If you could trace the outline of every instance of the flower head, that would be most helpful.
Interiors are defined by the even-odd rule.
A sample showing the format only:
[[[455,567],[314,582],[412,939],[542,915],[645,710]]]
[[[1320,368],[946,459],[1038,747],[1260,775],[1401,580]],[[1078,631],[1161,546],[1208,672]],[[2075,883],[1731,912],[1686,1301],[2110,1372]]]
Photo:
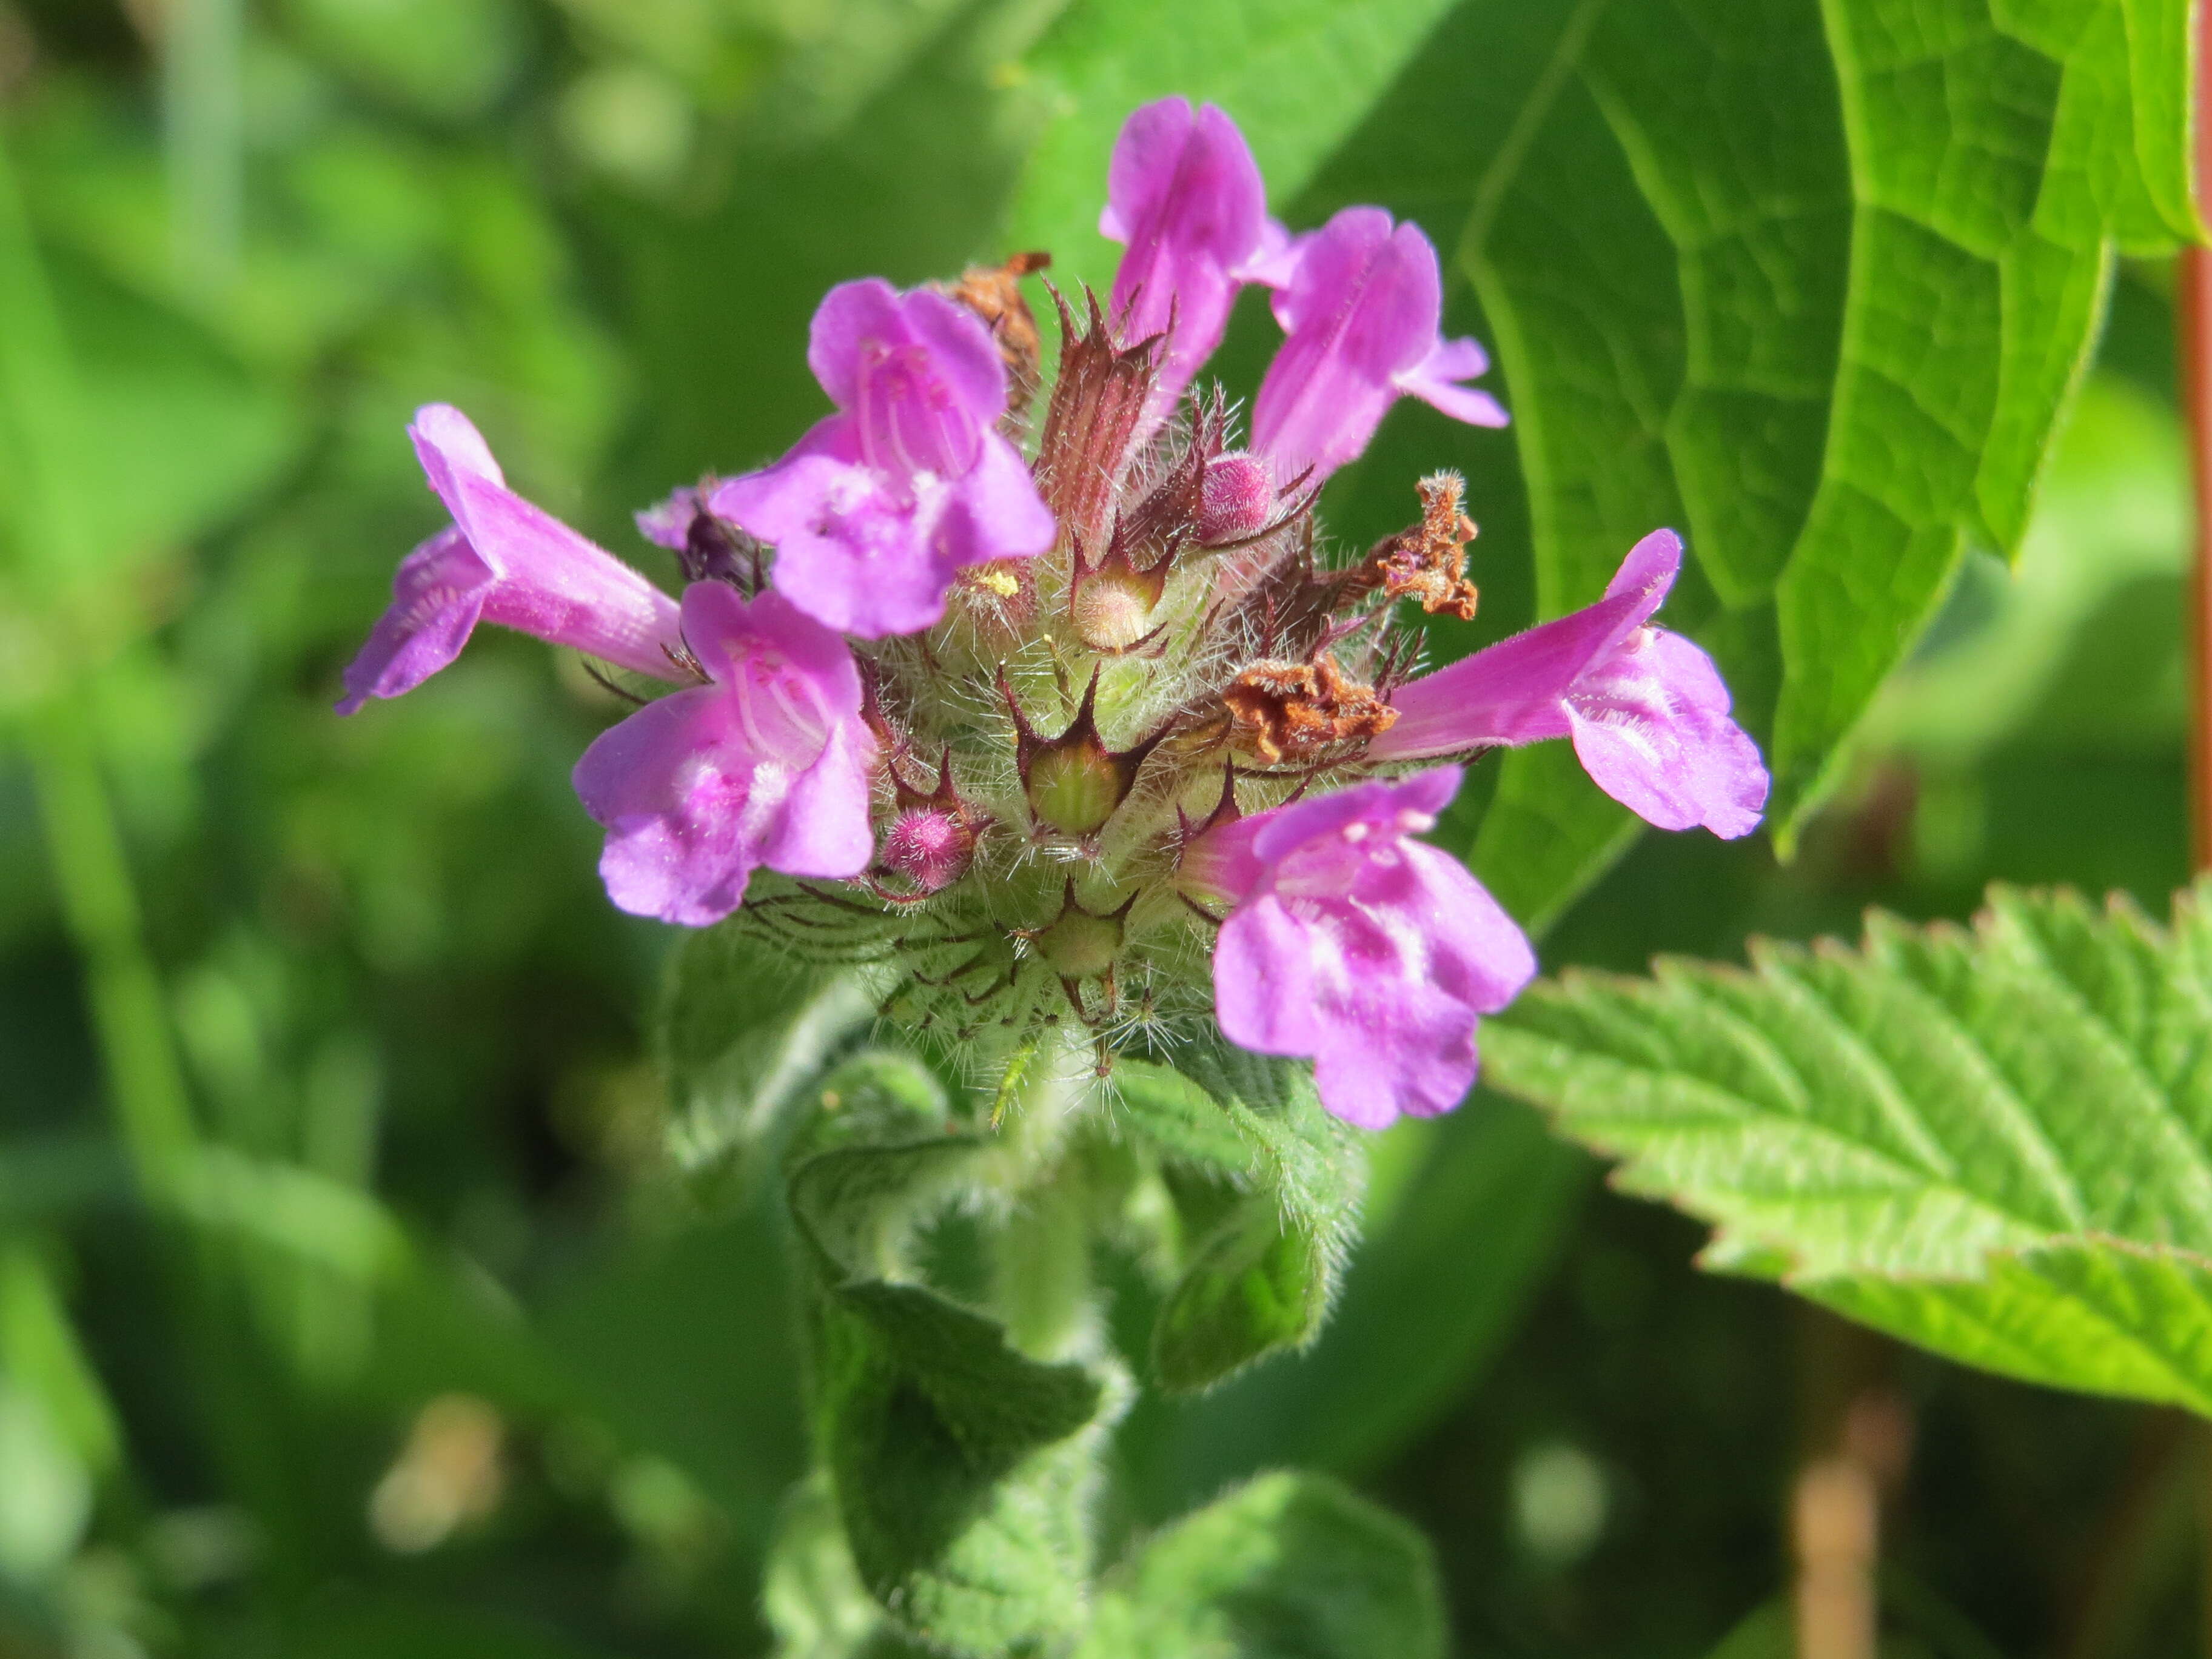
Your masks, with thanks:
[[[1571,738],[1587,771],[1605,791],[1658,827],[1677,830],[1703,825],[1722,837],[1740,837],[1758,825],[1770,781],[1755,744],[1730,718],[1730,696],[1710,657],[1691,641],[1648,624],[1679,574],[1683,546],[1673,532],[1662,530],[1646,537],[1632,550],[1598,604],[1530,629],[1397,689],[1390,701],[1400,719],[1368,750],[1373,758],[1407,760],[1561,737]]]
[[[868,810],[876,742],[862,719],[858,668],[846,642],[771,592],[748,602],[732,586],[708,580],[687,587],[682,606],[684,639],[710,684],[676,691],[644,707],[592,743],[574,768],[574,784],[587,811],[609,830],[599,868],[611,897],[622,909],[685,925],[707,926],[735,910],[757,866],[803,877],[843,878],[860,874],[874,853]]]
[[[1464,480],[1440,471],[1415,483],[1419,519],[1355,558],[1332,559],[1315,510],[1319,481],[1359,453],[1396,398],[1414,394],[1467,422],[1502,423],[1475,343],[1440,337],[1441,272],[1428,240],[1377,208],[1348,209],[1293,246],[1267,218],[1258,169],[1227,116],[1171,98],[1136,111],[1116,144],[1103,229],[1128,245],[1111,297],[1057,295],[1060,359],[1048,396],[1024,281],[1047,264],[1040,252],[914,292],[872,278],[834,288],[814,316],[808,362],[836,408],[766,470],[679,489],[637,520],[688,582],[679,608],[506,490],[475,432],[451,411],[425,410],[416,439],[456,522],[403,564],[393,607],[347,680],[354,698],[403,689],[450,659],[480,616],[526,628],[681,684],[599,737],[574,768],[576,790],[606,833],[600,872],[617,906],[690,927],[721,921],[803,960],[868,963],[887,1016],[987,1073],[1079,1033],[1104,1074],[1125,1052],[1160,1059],[1210,1030],[1261,1053],[1310,1057],[1328,1108],[1364,1127],[1451,1109],[1475,1076],[1477,1021],[1506,1005],[1536,969],[1526,937],[1458,860],[1420,839],[1458,787],[1456,768],[1406,769],[1486,746],[1569,737],[1599,782],[1656,823],[1741,835],[1758,821],[1766,775],[1705,653],[1650,623],[1681,561],[1672,535],[1640,543],[1600,604],[1410,683],[1402,600],[1462,619],[1476,614]],[[1240,445],[1234,389],[1188,387],[1220,337],[1240,283],[1272,285],[1285,337]]]
[[[393,580],[393,600],[346,672],[339,713],[352,714],[368,698],[400,696],[454,660],[480,620],[495,623],[660,678],[673,678],[670,651],[680,643],[676,605],[637,573],[511,490],[477,428],[457,409],[434,404],[420,410],[410,431],[426,476],[454,520],[404,559]]]
[[[712,494],[712,511],[778,549],[771,579],[778,592],[825,627],[872,639],[927,629],[944,616],[947,590],[963,566],[1036,555],[1051,547],[1056,528],[1020,455],[994,426],[1007,408],[1007,381],[997,346],[977,317],[945,296],[925,289],[902,294],[878,278],[833,288],[813,318],[808,363],[841,411],[817,423],[781,462],[722,484]]]
[[[1506,413],[1491,395],[1457,384],[1486,373],[1489,360],[1472,338],[1445,340],[1439,332],[1443,288],[1436,251],[1417,225],[1398,224],[1380,207],[1345,208],[1293,246],[1291,279],[1273,297],[1273,310],[1287,337],[1263,380],[1254,410],[1253,447],[1272,461],[1278,480],[1285,484],[1310,468],[1316,482],[1358,456],[1398,397],[1414,395],[1460,421],[1484,426],[1506,425]]]
[[[1264,182],[1242,134],[1224,112],[1210,103],[1196,109],[1179,95],[1139,107],[1125,122],[1109,166],[1108,203],[1098,224],[1102,234],[1127,246],[1111,291],[1111,313],[1121,339],[1131,343],[1158,335],[1167,338],[1153,393],[1155,411],[1169,410],[1220,342],[1238,290],[1244,283],[1281,281],[1289,238],[1267,214]]]
[[[1459,787],[1459,769],[1441,766],[1395,784],[1373,782],[1224,823],[1199,835],[1185,852],[1180,877],[1188,892],[1231,904],[1213,954],[1214,1004],[1224,1035],[1255,1052],[1312,1057],[1322,1103],[1360,1128],[1382,1128],[1401,1115],[1432,1115],[1456,1106],[1477,1074],[1476,1018],[1506,1006],[1537,970],[1527,938],[1457,858],[1411,837],[1428,830]]]

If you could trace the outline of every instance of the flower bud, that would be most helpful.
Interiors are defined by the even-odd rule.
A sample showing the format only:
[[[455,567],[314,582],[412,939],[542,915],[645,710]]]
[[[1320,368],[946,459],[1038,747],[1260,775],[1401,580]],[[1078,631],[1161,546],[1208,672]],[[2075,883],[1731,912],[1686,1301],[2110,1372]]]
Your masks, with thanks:
[[[1072,836],[1083,836],[1104,826],[1127,792],[1121,765],[1094,738],[1085,741],[1041,749],[1029,768],[1024,786],[1031,810],[1040,822]]]
[[[1076,714],[1059,736],[1046,740],[1030,726],[1003,671],[998,685],[1016,729],[1018,767],[1031,814],[1041,825],[1079,839],[1101,830],[1128,794],[1145,761],[1166,734],[1167,726],[1126,751],[1109,750],[1099,734],[1095,714],[1100,674],[1095,669]]]
[[[1041,958],[1061,978],[1067,981],[1101,980],[1109,976],[1119,955],[1123,938],[1123,911],[1097,916],[1082,908],[1070,897],[1059,917],[1034,936],[1033,943]]]
[[[878,857],[884,868],[909,880],[921,893],[934,893],[951,884],[965,873],[973,855],[975,835],[957,813],[927,808],[903,810],[885,832]]]
[[[1164,593],[1167,575],[1165,562],[1149,570],[1137,570],[1115,550],[1097,569],[1084,569],[1078,562],[1071,599],[1071,617],[1079,639],[1092,650],[1123,652],[1142,642],[1152,629],[1152,617]]]
[[[1267,466],[1257,458],[1245,452],[1232,452],[1217,456],[1207,463],[1203,483],[1199,531],[1200,543],[1211,548],[1249,538],[1266,527],[1275,504],[1275,494]]]

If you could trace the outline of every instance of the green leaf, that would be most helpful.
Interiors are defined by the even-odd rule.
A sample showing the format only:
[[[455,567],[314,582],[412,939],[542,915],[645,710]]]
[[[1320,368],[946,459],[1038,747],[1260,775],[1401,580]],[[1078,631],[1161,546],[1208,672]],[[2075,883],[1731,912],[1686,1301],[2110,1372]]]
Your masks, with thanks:
[[[2117,898],[2100,915],[2071,895],[2030,895],[1999,888],[1972,931],[1870,915],[1863,947],[1755,945],[1752,970],[1662,960],[1649,981],[1578,974],[1534,988],[1485,1030],[1486,1072],[1492,1084],[1548,1106],[1567,1133],[1624,1158],[1618,1182],[1716,1222],[1707,1266],[1780,1279],[1800,1293],[1955,1358],[2041,1382],[2181,1404],[2212,1414],[2212,931],[2199,890],[2179,897],[2170,932]]]
[[[1365,196],[1421,217],[1472,286],[1502,367],[1528,497],[1539,616],[1592,601],[1634,539],[1662,523],[1686,531],[1693,561],[1665,617],[1713,650],[1778,776],[1772,821],[1785,838],[1821,791],[1838,747],[1940,599],[1970,538],[2009,552],[2021,537],[2044,454],[2095,331],[2112,246],[2169,248],[2191,233],[2180,106],[2182,0],[2051,0],[2027,9],[1985,0],[1600,0],[1540,8],[1467,0],[1322,179],[1301,218]],[[1620,851],[1637,828],[1555,744],[1508,755],[1474,854],[1483,878],[1525,921],[1546,923]],[[1481,460],[1472,442],[1441,434],[1437,459]]]
[[[963,1654],[994,1655],[1014,1644],[1066,1639],[1081,1626],[1090,1563],[1088,1520],[1103,1426],[1117,1407],[1103,1376],[1078,1364],[1043,1364],[1014,1350],[1000,1323],[908,1279],[902,1252],[914,1227],[965,1189],[992,1145],[980,1137],[942,1135],[908,1145],[862,1146],[822,1152],[800,1164],[791,1176],[791,1204],[817,1283],[809,1317],[817,1435],[856,1568],[870,1591],[912,1632],[933,1646]]]
[[[853,1659],[884,1623],[884,1613],[861,1583],[839,1522],[836,1504],[826,1479],[819,1472],[795,1486],[786,1498],[763,1577],[762,1607],[777,1641],[777,1659]]]
[[[747,1201],[755,1198],[794,1121],[841,1050],[874,1019],[876,1000],[851,970],[802,963],[783,956],[743,924],[726,924],[687,933],[671,962],[658,1023],[659,1057],[669,1097],[669,1148],[692,1191],[704,1200]]]
[[[1167,1158],[1231,1185],[1235,1201],[1205,1206],[1206,1224],[1187,1254],[1182,1273],[1161,1306],[1154,1329],[1152,1361],[1160,1383],[1176,1392],[1208,1388],[1267,1355],[1310,1342],[1322,1327],[1355,1230],[1364,1157],[1352,1133],[1320,1106],[1308,1066],[1254,1055],[1215,1042],[1177,1057],[1182,1073],[1141,1062],[1123,1062],[1115,1073],[1133,1127]]]
[[[1368,0],[1356,7],[1334,0],[1277,0],[1193,7],[1167,0],[1073,7],[1024,63],[1049,115],[1023,173],[1007,234],[1008,245],[1049,249],[1066,287],[1086,281],[1103,293],[1113,275],[1119,251],[1097,233],[1112,143],[1130,112],[1141,104],[1171,94],[1220,104],[1237,119],[1279,201],[1293,195],[1366,112],[1451,7],[1451,0]]]
[[[1587,1186],[1590,1161],[1548,1133],[1541,1117],[1515,1102],[1480,1091],[1448,1118],[1402,1123],[1376,1145],[1376,1160],[1394,1154],[1393,1140],[1412,1136],[1414,1169],[1397,1201],[1370,1217],[1327,1323],[1310,1348],[1293,1361],[1241,1376],[1206,1397],[1156,1409],[1148,1401],[1117,1438],[1121,1456],[1134,1462],[1152,1512],[1172,1510],[1267,1467],[1286,1465],[1357,1474],[1376,1468],[1415,1438],[1480,1375],[1511,1334],[1522,1310],[1556,1259]]]
[[[1414,1530],[1323,1477],[1278,1473],[1253,1480],[1146,1543],[1100,1597],[1092,1632],[1079,1651],[1081,1659],[1128,1659],[1170,1654],[1202,1659],[1423,1659],[1446,1651],[1442,1599],[1430,1548]]]
[[[76,1330],[49,1266],[37,1249],[20,1241],[0,1246],[0,1372],[40,1404],[64,1445],[89,1472],[105,1475],[118,1463],[123,1449],[121,1429],[112,1401]]]

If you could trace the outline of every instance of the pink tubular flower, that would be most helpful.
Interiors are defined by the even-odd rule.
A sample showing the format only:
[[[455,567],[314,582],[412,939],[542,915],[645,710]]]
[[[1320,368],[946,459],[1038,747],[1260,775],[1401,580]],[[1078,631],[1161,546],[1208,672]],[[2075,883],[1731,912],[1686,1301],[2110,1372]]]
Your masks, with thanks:
[[[681,552],[687,547],[691,524],[705,505],[697,489],[687,486],[678,488],[661,501],[633,514],[637,529],[646,539],[670,550]]]
[[[511,490],[478,431],[457,409],[435,404],[419,410],[410,432],[431,487],[453,517],[453,524],[424,542],[403,561],[393,581],[393,600],[346,672],[338,713],[350,714],[370,696],[393,697],[409,690],[455,659],[479,621],[494,623],[664,679],[672,678],[668,651],[680,643],[677,605],[637,573]]]
[[[833,288],[814,315],[807,361],[841,412],[819,422],[775,466],[723,483],[712,495],[712,511],[778,548],[771,580],[791,604],[829,628],[868,638],[923,630],[944,616],[947,588],[962,566],[1037,554],[1052,546],[1056,526],[1018,451],[994,426],[1007,407],[1006,370],[989,334],[974,314],[933,291],[898,292],[878,278]]]
[[[729,586],[708,580],[690,585],[681,606],[684,639],[712,683],[677,691],[647,705],[592,742],[574,768],[574,784],[587,811],[609,830],[599,868],[611,900],[622,909],[686,926],[708,926],[738,907],[752,870],[762,865],[796,877],[842,878],[860,874],[872,859],[869,779],[877,744],[862,719],[859,672],[846,642],[771,592],[748,602]]]
[[[1141,106],[1125,121],[1109,167],[1109,203],[1098,222],[1101,234],[1127,246],[1112,289],[1110,310],[1121,339],[1131,343],[1158,335],[1170,336],[1152,397],[1157,411],[1170,410],[1221,340],[1238,290],[1246,283],[1279,283],[1285,274],[1286,232],[1267,215],[1264,182],[1242,134],[1227,114],[1211,103],[1194,110],[1187,99],[1176,95]]]
[[[1252,447],[1269,459],[1285,484],[1310,466],[1316,482],[1359,456],[1397,397],[1413,394],[1463,422],[1493,427],[1507,424],[1507,414],[1490,394],[1456,384],[1486,372],[1488,358],[1473,338],[1443,340],[1439,332],[1443,287],[1435,249],[1415,224],[1398,224],[1380,207],[1351,207],[1339,212],[1319,230],[1299,239],[1292,252],[1293,274],[1273,298],[1274,313],[1287,336],[1262,381],[1255,405]]]
[[[1702,824],[1724,839],[1741,836],[1758,825],[1770,781],[1755,744],[1730,718],[1730,696],[1709,655],[1686,637],[1647,625],[1679,574],[1683,546],[1675,533],[1662,529],[1632,548],[1599,603],[1513,637],[1399,688],[1389,699],[1400,718],[1367,751],[1376,760],[1411,760],[1570,736],[1586,770],[1606,792],[1658,827],[1679,830]]]
[[[1460,784],[1460,769],[1446,765],[1393,784],[1373,782],[1225,823],[1198,836],[1186,850],[1179,879],[1194,896],[1231,903],[1212,957],[1217,1018],[1229,1040],[1258,1053],[1312,1057],[1321,1099],[1332,1113],[1358,1127],[1381,1129],[1401,1115],[1435,1115],[1458,1105],[1477,1074],[1476,1018],[1504,1008],[1537,971],[1534,952],[1521,930],[1456,858],[1410,837],[1430,829]]]

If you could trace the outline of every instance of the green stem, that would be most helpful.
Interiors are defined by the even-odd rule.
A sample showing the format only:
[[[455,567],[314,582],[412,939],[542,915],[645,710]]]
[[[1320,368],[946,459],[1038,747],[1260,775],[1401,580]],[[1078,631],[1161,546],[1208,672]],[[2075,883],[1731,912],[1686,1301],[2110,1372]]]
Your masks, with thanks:
[[[993,1298],[1015,1346],[1038,1360],[1060,1360],[1074,1357],[1094,1344],[1098,1334],[1091,1273],[1088,1202],[1080,1159],[1069,1154],[1069,1126],[1091,1100],[1096,1087],[1088,1049],[1050,1036],[1039,1044],[999,1103],[1004,1113],[994,1186],[1016,1195],[1016,1208],[994,1243]]]
[[[1072,1158],[1048,1182],[1023,1194],[1017,1209],[996,1242],[994,1298],[1014,1346],[1033,1358],[1053,1362],[1078,1356],[1097,1334],[1091,1272],[1091,1236],[1082,1167]]]

